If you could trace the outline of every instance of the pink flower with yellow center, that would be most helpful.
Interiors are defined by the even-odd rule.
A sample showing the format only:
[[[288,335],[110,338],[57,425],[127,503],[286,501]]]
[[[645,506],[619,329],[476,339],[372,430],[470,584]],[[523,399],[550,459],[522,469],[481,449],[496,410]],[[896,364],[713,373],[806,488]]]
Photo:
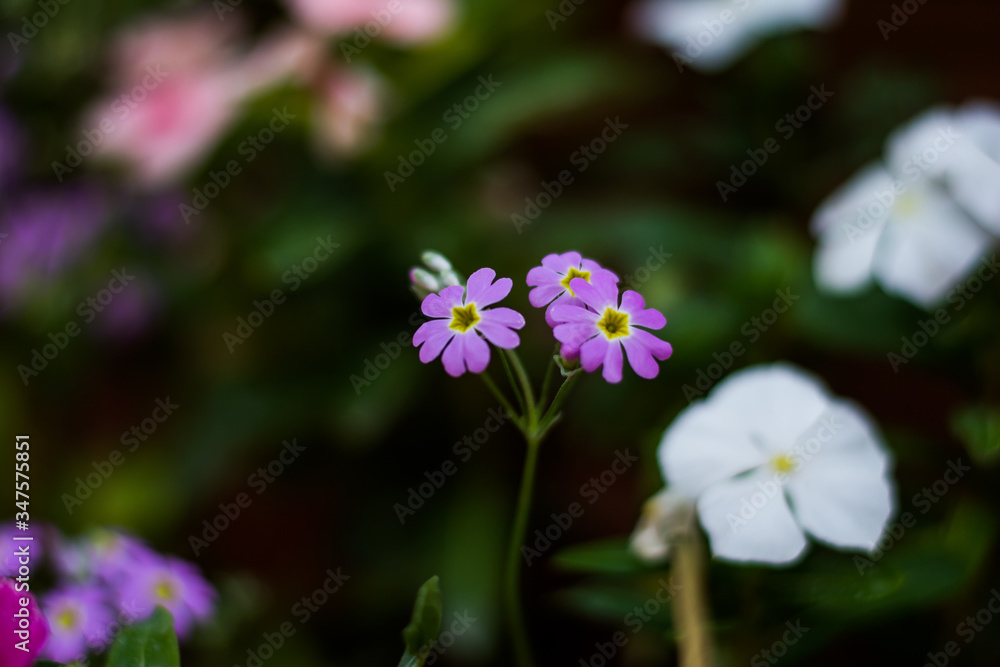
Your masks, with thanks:
[[[480,374],[488,366],[490,358],[489,342],[501,349],[514,349],[521,343],[515,330],[525,326],[525,318],[518,312],[506,307],[488,308],[506,297],[512,289],[513,282],[509,277],[494,281],[496,274],[491,268],[481,268],[470,276],[466,287],[452,286],[427,296],[420,305],[423,314],[433,319],[421,325],[413,337],[414,346],[420,347],[419,356],[422,363],[429,363],[440,355],[446,372],[453,377],[459,377],[467,371]]]
[[[552,317],[558,323],[553,332],[556,339],[564,344],[564,349],[578,349],[581,365],[585,371],[592,372],[603,365],[603,376],[609,383],[618,383],[622,378],[623,360],[626,355],[629,363],[638,376],[648,379],[655,378],[660,370],[656,360],[666,360],[672,355],[672,345],[651,334],[647,329],[658,330],[666,326],[666,317],[656,309],[646,308],[643,298],[636,292],[628,290],[622,294],[619,303],[619,291],[614,281],[605,275],[593,275],[590,282],[578,277],[570,280],[570,286],[583,305],[557,305],[552,308]]]
[[[583,258],[579,252],[572,251],[562,254],[550,254],[542,259],[542,265],[528,271],[526,284],[535,288],[529,292],[529,302],[536,308],[546,307],[545,317],[548,324],[554,328],[557,323],[551,317],[553,307],[557,305],[583,305],[582,301],[577,297],[571,287],[571,281],[575,278],[581,278],[588,282],[595,276],[601,275],[617,284],[618,278],[614,273],[603,268],[595,261]]]

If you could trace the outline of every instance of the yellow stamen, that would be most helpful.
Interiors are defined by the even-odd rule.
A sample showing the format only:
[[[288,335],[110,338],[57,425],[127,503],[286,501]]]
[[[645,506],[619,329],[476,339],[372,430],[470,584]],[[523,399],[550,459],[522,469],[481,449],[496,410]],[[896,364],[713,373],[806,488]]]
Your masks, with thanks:
[[[64,628],[69,629],[74,628],[78,622],[78,616],[74,609],[65,609],[56,614],[56,620],[57,624]]]
[[[919,213],[921,206],[920,198],[914,193],[906,192],[898,196],[894,206],[895,212],[902,217],[912,217]]]
[[[481,318],[476,311],[475,304],[470,304],[464,307],[453,307],[452,312],[453,318],[449,328],[464,333],[470,328],[480,321]]]
[[[793,471],[795,469],[796,465],[795,461],[787,455],[778,455],[771,460],[771,464],[774,469],[779,472],[786,473]]]
[[[603,317],[597,324],[599,328],[603,330],[606,336],[610,340],[619,337],[629,336],[628,325],[628,315],[608,307],[605,312]]]
[[[560,284],[568,290],[571,296],[576,296],[570,286],[571,281],[577,277],[582,278],[589,283],[590,279],[591,273],[586,271],[581,271],[575,268],[570,268],[568,272]]]
[[[176,591],[171,581],[166,580],[162,580],[154,587],[154,592],[158,599],[166,601],[173,601],[176,595]]]

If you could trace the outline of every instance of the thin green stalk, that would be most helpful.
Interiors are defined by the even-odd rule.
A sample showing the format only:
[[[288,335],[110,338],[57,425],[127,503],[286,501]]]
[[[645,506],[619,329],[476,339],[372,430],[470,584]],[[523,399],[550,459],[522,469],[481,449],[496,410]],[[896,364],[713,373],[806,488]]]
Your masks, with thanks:
[[[526,404],[524,398],[512,373],[509,361],[506,355],[502,349],[496,348],[499,352],[499,356],[503,365],[511,387],[514,393],[520,408],[521,414],[527,414]]]
[[[530,379],[517,353],[513,350],[504,350],[504,351],[514,368],[515,373],[520,381],[527,410],[526,416],[528,429],[533,433],[537,427],[538,407],[535,401]]]
[[[512,635],[515,660],[518,667],[533,667],[533,661],[529,639],[523,616],[520,587],[521,561],[521,549],[526,537],[535,477],[540,439],[534,435],[528,435],[527,440],[527,453],[523,470],[514,525],[508,549],[506,567],[505,596],[508,621]]]
[[[551,381],[556,367],[556,363],[554,359],[550,359],[549,363],[547,366],[544,378],[540,397],[538,402],[540,409],[545,405],[548,399],[551,385]]]
[[[497,386],[488,373],[484,372],[479,375],[485,384],[501,404],[511,417],[520,430],[524,431],[523,417],[518,412],[514,410],[508,399],[504,395]]]
[[[539,423],[541,429],[548,430],[558,417],[561,406],[568,395],[570,390],[575,383],[580,373],[575,373],[567,378],[560,387],[555,396],[552,403]]]

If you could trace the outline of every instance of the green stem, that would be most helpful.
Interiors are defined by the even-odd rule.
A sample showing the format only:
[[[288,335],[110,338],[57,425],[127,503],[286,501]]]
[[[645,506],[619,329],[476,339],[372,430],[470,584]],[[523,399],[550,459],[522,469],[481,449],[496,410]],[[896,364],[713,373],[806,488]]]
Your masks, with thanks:
[[[496,348],[499,354],[498,354],[504,367],[508,380],[517,400],[522,415],[527,413],[525,401],[512,372],[507,356],[502,349]]]
[[[541,393],[539,400],[539,407],[542,408],[548,400],[551,382],[556,367],[556,363],[554,359],[550,358],[546,371],[543,382]]]
[[[520,382],[527,410],[526,416],[527,420],[527,426],[530,432],[534,433],[537,427],[537,413],[538,407],[535,401],[534,396],[529,377],[517,353],[513,350],[503,350],[510,361]]]
[[[571,375],[567,378],[560,387],[555,396],[552,403],[539,423],[541,429],[546,430],[553,424],[558,417],[560,407],[569,394],[570,390],[575,383],[580,374],[579,372]]]
[[[486,385],[508,413],[520,430],[524,431],[523,417],[515,411],[507,398],[503,394],[489,375],[485,372],[479,374]]]
[[[521,560],[521,549],[526,537],[531,505],[538,454],[541,438],[533,434],[527,437],[527,453],[521,481],[514,526],[510,539],[507,556],[506,571],[506,604],[508,621],[512,635],[516,666],[521,667],[533,667],[533,660],[522,608],[520,588]]]

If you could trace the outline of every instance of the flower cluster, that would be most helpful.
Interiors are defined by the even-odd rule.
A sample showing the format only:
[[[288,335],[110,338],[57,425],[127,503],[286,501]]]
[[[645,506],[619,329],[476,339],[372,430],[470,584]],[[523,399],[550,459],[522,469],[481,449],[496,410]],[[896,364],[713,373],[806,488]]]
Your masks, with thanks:
[[[195,566],[182,560],[159,554],[137,539],[120,532],[103,529],[77,540],[67,540],[51,528],[32,533],[31,549],[33,567],[38,563],[43,549],[56,575],[57,587],[40,596],[41,610],[47,623],[47,641],[42,634],[32,634],[33,643],[41,647],[39,658],[65,663],[86,659],[88,651],[103,652],[124,626],[145,619],[160,605],[173,614],[176,632],[181,639],[187,637],[196,623],[207,619],[213,611],[216,594]],[[5,577],[16,577],[17,561],[13,553],[13,545],[22,543],[11,540],[12,528],[4,528],[0,533],[0,573]]]
[[[956,111],[935,108],[895,132],[887,141],[884,161],[868,166],[820,205],[811,224],[819,242],[813,264],[818,285],[832,292],[849,293],[863,289],[874,277],[886,291],[929,309],[941,302],[958,282],[973,269],[1000,234],[1000,108],[985,104],[970,104]]]
[[[872,423],[863,412],[849,402],[830,396],[817,380],[794,367],[778,364],[750,368],[733,374],[720,383],[707,398],[685,409],[665,432],[659,450],[659,460],[668,488],[648,502],[632,543],[634,550],[651,561],[666,556],[672,536],[682,527],[685,508],[695,509],[716,556],[731,561],[783,564],[798,561],[807,549],[806,534],[837,548],[871,551],[880,537],[893,510],[894,487],[890,476],[891,458]]]
[[[545,318],[561,347],[561,355],[565,363],[579,363],[588,374],[603,366],[602,376],[609,382],[616,383],[622,379],[623,363],[626,357],[636,374],[647,379],[655,378],[660,370],[657,362],[671,357],[673,347],[648,331],[663,329],[667,320],[658,310],[647,308],[641,296],[632,290],[619,291],[617,275],[572,251],[548,256],[527,274],[526,284],[532,288],[528,300],[535,308],[545,308]],[[521,341],[516,331],[526,325],[523,315],[509,308],[490,308],[510,294],[513,283],[510,278],[497,279],[494,269],[482,268],[470,275],[466,286],[452,285],[426,295],[421,306],[422,313],[432,319],[420,326],[413,338],[413,345],[420,347],[419,360],[428,364],[440,355],[446,371],[455,378],[467,372],[480,373],[487,368],[490,358],[489,342],[501,349],[515,349]],[[422,269],[413,269],[411,278],[415,291],[432,290],[441,283]],[[425,253],[425,263],[455,276],[449,263],[437,254],[429,254],[433,262],[429,262]]]

